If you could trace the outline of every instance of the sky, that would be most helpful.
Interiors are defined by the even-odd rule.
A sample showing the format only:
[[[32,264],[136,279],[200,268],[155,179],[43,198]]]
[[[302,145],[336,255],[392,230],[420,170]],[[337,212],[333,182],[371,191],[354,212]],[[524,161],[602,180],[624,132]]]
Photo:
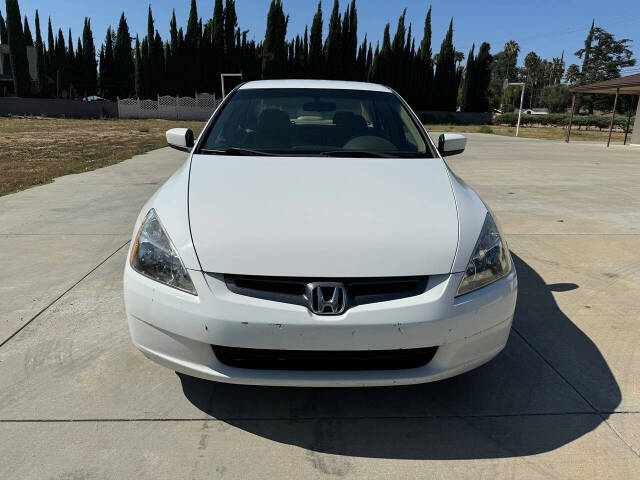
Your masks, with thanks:
[[[407,8],[407,23],[411,23],[418,42],[422,37],[427,6],[432,5],[433,51],[437,52],[452,16],[454,23],[454,46],[467,55],[472,43],[490,42],[492,52],[500,51],[508,40],[515,40],[521,46],[520,65],[527,53],[533,50],[543,58],[559,57],[564,49],[566,65],[580,62],[572,53],[581,48],[592,20],[618,38],[632,39],[631,48],[639,64],[623,72],[623,74],[640,73],[640,0],[620,0],[614,4],[600,0],[540,0],[525,2],[498,0],[432,0],[357,0],[359,42],[367,32],[369,40],[381,41],[385,23],[390,22],[392,35],[403,8]],[[97,49],[104,38],[107,26],[117,26],[121,11],[125,12],[132,34],[146,35],[147,5],[151,4],[157,28],[165,40],[168,34],[171,11],[175,8],[178,24],[186,27],[191,0],[110,0],[106,1],[86,0],[19,0],[22,15],[29,16],[31,30],[35,34],[34,18],[35,10],[39,9],[43,32],[46,37],[46,20],[50,15],[55,33],[60,26],[67,37],[67,29],[71,27],[75,45],[82,30],[84,16],[90,17]],[[239,26],[243,30],[249,30],[248,38],[261,41],[264,35],[270,0],[235,0]],[[283,0],[285,13],[290,15],[287,37],[304,33],[305,24],[310,26],[317,6],[317,0]],[[206,19],[212,17],[214,0],[197,0],[198,15]],[[333,0],[323,0],[324,34],[326,36]],[[341,12],[351,0],[340,0]]]

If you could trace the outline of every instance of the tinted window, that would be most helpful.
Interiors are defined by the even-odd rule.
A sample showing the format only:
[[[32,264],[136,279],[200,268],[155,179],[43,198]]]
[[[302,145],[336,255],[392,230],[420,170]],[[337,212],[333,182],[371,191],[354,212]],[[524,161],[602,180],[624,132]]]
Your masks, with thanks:
[[[285,155],[315,155],[356,152],[363,154],[368,152],[385,156],[408,157],[431,157],[430,152],[419,129],[409,113],[394,94],[386,92],[328,89],[242,89],[237,91],[225,106],[205,138],[203,149],[212,153],[220,153],[229,149],[238,149]]]

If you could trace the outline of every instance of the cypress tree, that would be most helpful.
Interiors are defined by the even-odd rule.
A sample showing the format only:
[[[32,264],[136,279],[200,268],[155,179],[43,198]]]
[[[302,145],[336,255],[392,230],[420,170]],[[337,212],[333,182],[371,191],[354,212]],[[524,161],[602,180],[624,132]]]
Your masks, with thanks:
[[[195,0],[191,0],[191,4],[186,33],[184,40],[184,62],[183,66],[184,70],[183,83],[184,81],[183,92],[192,97],[197,89],[200,64],[198,56],[198,52],[201,34],[201,28],[198,20],[197,5]]]
[[[145,98],[145,85],[143,69],[143,65],[141,55],[141,48],[139,38],[140,37],[136,36],[135,55],[135,88],[136,96],[140,99]]]
[[[151,5],[148,5],[147,35],[143,40],[143,45],[140,54],[141,69],[143,69],[145,74],[143,77],[144,84],[141,90],[138,90],[137,86],[138,78],[138,61],[136,57],[136,93],[140,96],[140,92],[145,95],[145,98],[153,98],[155,95],[155,87],[156,77],[153,73],[154,66],[153,65],[154,60],[152,51],[154,43],[154,35],[155,33],[154,22],[152,14]],[[137,41],[139,44],[139,40],[137,37]]]
[[[478,54],[474,61],[476,76],[475,74],[476,80],[474,100],[475,100],[474,111],[480,112],[484,112],[488,111],[489,105],[489,86],[491,79],[491,66],[493,59],[492,55],[490,53],[490,44],[486,42],[483,42],[480,47]]]
[[[104,57],[100,63],[101,75],[102,93],[104,97],[113,99],[118,93],[117,91],[115,66],[114,49],[114,33],[111,26],[108,26],[104,46]]]
[[[309,70],[312,78],[323,78],[323,58],[322,45],[323,29],[322,6],[321,2],[319,0],[317,10],[313,18],[310,34],[309,49]]]
[[[358,49],[356,60],[356,80],[360,81],[364,81],[366,77],[365,75],[366,69],[367,45],[367,37],[366,33],[363,42]]]
[[[267,25],[263,47],[262,77],[266,79],[275,78],[283,78],[285,74],[286,56],[287,58],[286,32],[289,17],[284,15],[282,0],[272,0],[267,17]]]
[[[64,84],[65,78],[63,74],[66,66],[66,55],[67,55],[64,37],[62,30],[59,27],[59,29],[55,44],[55,61],[54,63],[56,71],[60,71],[62,76],[62,80],[63,84],[62,88],[64,88]]]
[[[29,46],[33,46],[34,44],[33,38],[30,29],[27,16],[25,14],[24,21],[24,33],[25,45]]]
[[[6,24],[1,12],[0,13],[0,44],[7,44],[8,42],[8,37],[6,28]]]
[[[73,43],[71,30],[69,27],[68,34],[68,41],[67,60],[68,66],[72,66],[74,64],[75,58]]]
[[[303,51],[304,69],[304,73],[308,75],[309,65],[309,43],[308,30],[308,26],[305,26],[305,29],[303,41]]]
[[[436,69],[434,79],[434,90],[438,94],[433,100],[435,110],[449,111],[455,111],[456,109],[458,86],[458,79],[455,62],[455,50],[452,39],[453,33],[453,18],[450,22],[449,28],[441,46],[436,65]]]
[[[36,39],[35,43],[38,75],[38,87],[40,95],[46,95],[48,88],[45,67],[45,52],[41,32],[39,16],[38,10],[36,10],[35,17]]]
[[[433,66],[433,54],[431,44],[432,33],[431,22],[431,16],[432,8],[430,5],[425,19],[424,32],[420,47],[420,56],[418,80],[419,84],[418,89],[418,97],[416,103],[418,108],[428,109],[432,108],[433,88],[434,75]]]
[[[82,68],[85,87],[88,94],[95,94],[97,83],[97,74],[96,51],[89,17],[85,17],[82,37],[83,47],[83,57]]]
[[[349,33],[350,21],[350,8],[348,5],[342,17],[341,36],[341,49],[342,57],[338,74],[336,78],[344,80],[348,80],[350,77],[350,72],[353,67],[353,60],[349,65],[350,55],[350,37]]]
[[[226,0],[224,12],[224,29],[226,61],[228,68],[234,71],[238,68],[235,65],[235,43],[234,38],[237,25],[237,17],[235,7],[235,0]]]
[[[115,44],[113,48],[114,66],[114,75],[115,93],[120,97],[127,97],[130,92],[134,91],[135,71],[132,55],[131,44],[131,39],[128,25],[123,11],[121,15],[117,32]]]
[[[30,94],[31,81],[24,35],[22,27],[22,19],[17,0],[6,0],[6,10],[7,18],[6,25],[10,55],[10,63],[13,76],[15,92],[18,97],[28,97]]]
[[[215,0],[212,24],[212,59],[209,60],[212,65],[212,72],[214,85],[216,85],[215,90],[216,94],[221,94],[220,73],[226,73],[222,71],[222,66],[225,59],[225,23],[223,1],[221,0]]]
[[[462,111],[469,112],[474,111],[475,103],[475,97],[476,77],[475,79],[476,72],[474,62],[474,58],[475,44],[473,44],[468,54],[462,89]]]
[[[104,96],[106,96],[105,91],[104,77],[105,55],[105,49],[103,44],[100,50],[99,58],[98,75],[98,84],[99,92]]]
[[[181,58],[179,54],[179,45],[177,23],[175,14],[175,10],[173,10],[172,17],[170,23],[170,41],[168,51],[169,52],[166,56],[168,82],[167,83],[169,88],[167,90],[169,94],[174,95],[178,94],[178,79],[180,78],[181,74],[180,70]]]
[[[357,71],[357,66],[356,66],[358,42],[357,33],[357,16],[356,1],[352,0],[349,10],[349,28],[348,43],[346,47],[347,57],[347,70],[350,74],[350,79],[357,79],[359,75]]]
[[[56,71],[55,42],[51,23],[51,19],[49,16],[48,23],[48,28],[47,53],[45,59],[45,63],[47,70],[48,74],[52,79],[56,77]]]
[[[324,52],[326,63],[326,69],[327,77],[333,79],[341,78],[342,63],[341,18],[339,11],[339,0],[334,0],[334,6],[330,17],[328,34],[324,46]]]
[[[397,29],[391,46],[391,50],[388,85],[399,91],[403,91],[402,84],[403,80],[406,78],[407,72],[404,63],[406,27],[405,29],[406,8],[398,19]]]

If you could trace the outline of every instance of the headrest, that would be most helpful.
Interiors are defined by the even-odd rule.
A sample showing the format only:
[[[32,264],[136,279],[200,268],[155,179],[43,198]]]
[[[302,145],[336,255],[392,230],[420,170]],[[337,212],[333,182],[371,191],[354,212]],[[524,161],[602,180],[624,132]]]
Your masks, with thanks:
[[[290,121],[288,113],[284,111],[276,109],[265,109],[260,114],[257,129],[261,131],[275,131],[290,128]]]

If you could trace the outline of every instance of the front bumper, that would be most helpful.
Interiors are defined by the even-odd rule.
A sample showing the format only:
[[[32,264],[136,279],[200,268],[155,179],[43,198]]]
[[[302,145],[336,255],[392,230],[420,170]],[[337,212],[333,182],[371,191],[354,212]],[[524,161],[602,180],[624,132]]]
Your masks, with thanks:
[[[221,279],[196,271],[189,271],[198,292],[197,297],[165,286],[138,274],[127,263],[125,270],[125,304],[133,342],[146,356],[171,369],[197,377],[224,382],[261,385],[330,386],[371,386],[407,384],[434,381],[460,374],[489,361],[503,349],[509,336],[517,294],[517,280],[515,269],[505,278],[489,286],[456,299],[454,295],[463,273],[432,276],[425,292],[418,296],[355,307],[339,316],[316,316],[305,307],[238,295],[229,291]],[[439,346],[435,356],[429,363],[421,367],[401,370],[317,371],[257,370],[231,367],[220,362],[213,353],[211,345],[259,349],[290,350],[390,350]]]

